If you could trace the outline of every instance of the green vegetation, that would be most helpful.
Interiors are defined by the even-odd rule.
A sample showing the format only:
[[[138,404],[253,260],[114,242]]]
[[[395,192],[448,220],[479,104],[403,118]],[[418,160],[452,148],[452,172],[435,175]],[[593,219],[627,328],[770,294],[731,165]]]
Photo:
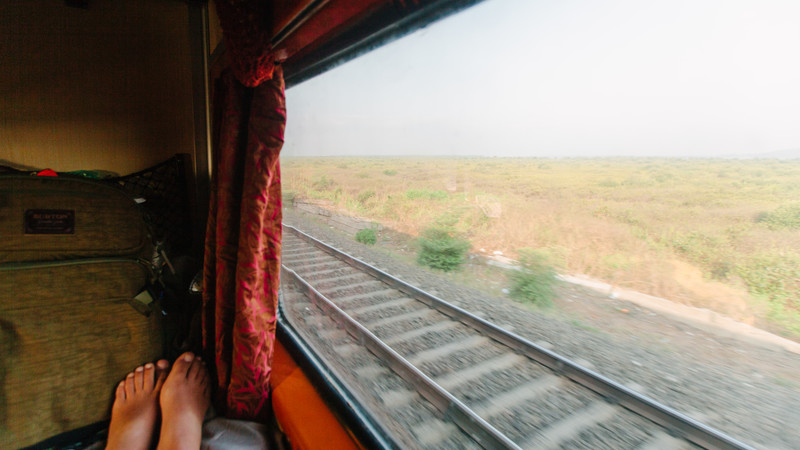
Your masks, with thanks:
[[[356,241],[365,244],[369,245],[373,245],[377,243],[377,239],[376,230],[369,228],[365,228],[367,229],[362,229],[357,232],[355,236]]]
[[[321,175],[321,176],[315,179],[313,183],[313,187],[317,190],[328,190],[335,186],[336,184],[334,181],[325,175]]]
[[[367,203],[371,198],[375,197],[375,191],[373,190],[367,190],[360,192],[357,197],[357,201],[363,205]]]
[[[743,280],[753,294],[766,303],[767,307],[767,318],[781,325],[794,334],[800,336],[800,281],[800,254],[793,252],[782,253],[773,251],[758,254],[744,263],[736,265],[734,269],[737,276]]]
[[[296,194],[294,191],[288,190],[284,190],[282,194],[282,200],[283,204],[287,206],[293,206],[296,198]]]
[[[746,160],[625,158],[585,159],[498,158],[292,158],[282,160],[284,189],[301,199],[318,199],[336,209],[369,218],[405,234],[438,243],[445,234],[467,240],[477,249],[498,250],[514,260],[522,257],[515,249],[530,247],[550,252],[549,259],[563,272],[587,275],[623,287],[701,307],[708,307],[740,320],[775,323],[776,330],[800,335],[800,275],[800,160]],[[433,238],[424,229],[446,214],[459,218]]]
[[[419,239],[419,249],[417,257],[417,262],[422,265],[447,272],[457,269],[464,261],[466,254],[470,247],[470,242],[460,237],[450,223],[444,223],[439,222],[423,231],[422,235]]]
[[[800,203],[794,203],[796,204],[783,205],[772,212],[762,214],[757,218],[757,222],[763,222],[770,228],[774,230],[783,229],[796,230],[800,230]]]
[[[433,200],[447,200],[447,193],[442,190],[412,189],[407,190],[405,194],[407,199],[414,200],[422,199]]]
[[[556,273],[553,267],[548,263],[544,254],[535,250],[528,248],[519,250],[521,270],[510,275],[513,283],[510,293],[511,297],[523,302],[527,302],[540,306],[548,306],[552,304],[552,300],[555,294]]]

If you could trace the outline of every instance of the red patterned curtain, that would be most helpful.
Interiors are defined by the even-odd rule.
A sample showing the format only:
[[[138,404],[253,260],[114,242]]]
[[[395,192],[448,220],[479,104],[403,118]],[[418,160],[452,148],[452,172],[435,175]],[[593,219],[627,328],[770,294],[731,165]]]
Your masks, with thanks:
[[[274,66],[258,7],[263,9],[264,1],[222,1],[216,3],[232,64],[217,81],[214,93],[214,131],[213,142],[214,160],[209,217],[205,245],[203,311],[203,348],[205,359],[213,362],[210,368],[216,384],[214,404],[218,412],[229,418],[263,421],[269,412],[269,382],[275,334],[280,266],[281,231],[281,202],[279,154],[283,144],[285,121],[285,99],[282,71]],[[231,36],[227,31],[232,29],[237,31]]]

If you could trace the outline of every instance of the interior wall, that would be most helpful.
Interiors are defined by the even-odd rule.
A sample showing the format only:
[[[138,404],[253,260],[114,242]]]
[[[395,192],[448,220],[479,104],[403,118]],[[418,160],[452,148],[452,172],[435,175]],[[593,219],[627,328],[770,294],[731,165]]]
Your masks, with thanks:
[[[87,9],[66,7],[64,0],[2,0],[0,4],[0,153],[0,159],[27,166],[51,168],[60,171],[83,169],[103,169],[125,174],[146,168],[164,160],[176,153],[194,153],[194,131],[192,101],[192,81],[187,6],[184,2],[157,0],[89,0]]]

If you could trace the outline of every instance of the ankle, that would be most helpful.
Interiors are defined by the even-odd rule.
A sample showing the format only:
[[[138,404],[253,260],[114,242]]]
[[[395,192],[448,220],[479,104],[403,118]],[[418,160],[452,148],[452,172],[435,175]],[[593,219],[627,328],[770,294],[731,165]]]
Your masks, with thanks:
[[[162,421],[161,430],[157,448],[173,450],[177,449],[182,450],[196,450],[200,448],[202,436],[202,418],[199,420],[191,414],[185,414],[168,417],[164,417]]]

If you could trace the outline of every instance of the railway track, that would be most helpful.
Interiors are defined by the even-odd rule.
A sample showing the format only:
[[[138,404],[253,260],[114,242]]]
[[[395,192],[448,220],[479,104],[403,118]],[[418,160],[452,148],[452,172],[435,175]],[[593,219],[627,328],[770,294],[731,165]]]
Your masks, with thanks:
[[[372,355],[355,358],[346,370],[359,385],[358,377],[400,377],[407,388],[396,388],[397,382],[387,381],[393,388],[387,389],[382,396],[397,397],[397,392],[416,393],[435,409],[439,417],[456,424],[458,429],[445,430],[421,445],[434,446],[447,441],[453,448],[464,444],[447,433],[461,433],[483,448],[628,448],[654,449],[703,448],[746,448],[750,447],[573,362],[395,278],[331,247],[292,227],[284,226],[282,285],[292,287],[294,293],[284,298],[309,312],[311,307],[322,312],[319,320],[332,320],[338,324],[335,330],[324,330],[330,340],[349,340],[350,344],[338,344],[338,353],[368,349]],[[392,412],[393,405],[408,405],[405,401],[388,401],[384,398],[381,406],[386,417],[401,416],[401,412]],[[376,359],[383,368],[376,368]]]

